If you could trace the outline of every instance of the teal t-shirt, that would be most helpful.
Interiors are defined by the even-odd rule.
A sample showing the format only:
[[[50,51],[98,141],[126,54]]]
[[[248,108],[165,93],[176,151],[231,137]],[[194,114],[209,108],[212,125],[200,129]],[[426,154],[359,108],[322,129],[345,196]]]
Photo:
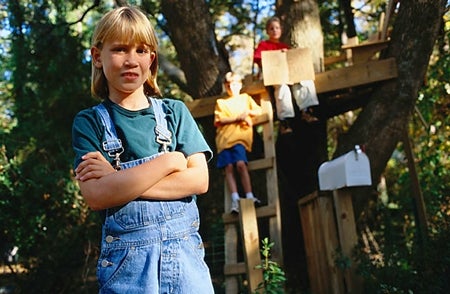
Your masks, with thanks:
[[[119,139],[121,139],[124,150],[120,157],[122,163],[150,156],[159,152],[161,145],[156,142],[155,128],[156,124],[155,115],[152,107],[136,111],[129,111],[107,99],[102,102],[108,111],[113,122]],[[200,152],[204,152],[208,161],[212,158],[212,151],[204,138],[191,114],[183,102],[177,100],[164,98],[163,101],[166,114],[167,126],[172,135],[172,142],[168,149],[171,151],[178,151],[187,156]],[[75,154],[74,167],[75,169],[81,161],[81,157],[88,152],[95,151],[100,151],[106,159],[112,162],[113,160],[102,148],[102,142],[105,141],[105,128],[102,123],[100,116],[92,107],[79,112],[74,119],[72,129],[72,143]]]

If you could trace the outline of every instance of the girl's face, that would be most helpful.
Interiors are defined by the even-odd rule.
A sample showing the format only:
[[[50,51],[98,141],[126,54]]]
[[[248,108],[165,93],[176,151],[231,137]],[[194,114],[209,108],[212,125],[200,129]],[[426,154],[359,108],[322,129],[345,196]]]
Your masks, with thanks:
[[[281,24],[277,21],[273,21],[269,24],[268,25],[266,31],[269,37],[269,41],[270,40],[274,42],[278,42],[281,37],[282,31]]]
[[[150,50],[149,46],[142,44],[128,44],[120,42],[110,41],[106,41],[101,49],[94,47],[91,50],[94,64],[98,68],[102,68],[108,82],[109,98],[113,100],[116,98],[121,99],[135,93],[143,93],[143,86],[150,74],[150,67],[155,58],[156,53]]]

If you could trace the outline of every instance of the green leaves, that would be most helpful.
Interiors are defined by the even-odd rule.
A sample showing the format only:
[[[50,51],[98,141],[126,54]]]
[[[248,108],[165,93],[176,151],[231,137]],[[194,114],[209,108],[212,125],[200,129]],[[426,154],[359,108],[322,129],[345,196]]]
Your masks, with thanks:
[[[274,243],[269,241],[267,237],[261,241],[262,245],[261,253],[263,257],[263,260],[261,265],[256,266],[257,269],[263,269],[263,283],[260,284],[254,294],[280,294],[285,293],[284,288],[284,282],[286,281],[285,274],[281,267],[275,262],[270,259],[270,253],[271,249],[274,245]]]

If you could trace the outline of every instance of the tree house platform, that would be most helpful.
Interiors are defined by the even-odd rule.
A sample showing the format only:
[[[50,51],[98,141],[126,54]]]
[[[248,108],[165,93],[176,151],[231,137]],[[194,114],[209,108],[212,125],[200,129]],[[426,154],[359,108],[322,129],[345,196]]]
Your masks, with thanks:
[[[374,60],[362,63],[357,63],[352,66],[335,69],[315,74],[315,86],[318,94],[360,86],[394,78],[398,76],[396,63],[394,58],[388,58],[390,59]],[[252,81],[247,79],[244,84],[243,91],[251,95],[259,94],[266,89],[265,88],[262,80],[258,80]]]
[[[316,90],[318,94],[340,90],[369,84],[398,77],[396,63],[394,57],[389,59],[375,60],[363,63],[359,63],[352,66],[331,70],[315,74],[315,82]],[[217,99],[224,96],[216,96],[205,98],[197,99],[191,102],[186,103],[192,114],[196,118],[204,117],[213,115],[215,104]],[[246,79],[243,88],[242,92],[246,92],[252,96],[258,96],[266,92],[265,87],[262,80],[256,80]],[[259,120],[263,120],[268,118],[260,117]]]

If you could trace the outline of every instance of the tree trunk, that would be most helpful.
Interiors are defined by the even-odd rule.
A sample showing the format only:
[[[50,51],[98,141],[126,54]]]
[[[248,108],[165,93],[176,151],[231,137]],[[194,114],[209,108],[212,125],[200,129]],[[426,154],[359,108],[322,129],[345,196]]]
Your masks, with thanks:
[[[296,111],[292,124],[293,133],[279,134],[276,144],[277,160],[282,187],[280,195],[280,203],[282,218],[284,265],[287,277],[287,285],[290,290],[296,292],[304,292],[308,283],[304,246],[303,235],[298,206],[298,199],[318,190],[317,170],[321,163],[327,160],[327,149],[326,118],[321,116],[319,107],[312,108],[316,116],[321,117],[318,122],[309,123],[302,119],[302,114],[294,102],[294,107]],[[299,1],[290,0],[286,1],[278,1],[277,13],[283,21],[283,40],[293,48],[311,48],[315,72],[323,72],[324,62],[323,37],[318,4],[316,0],[305,0]]]
[[[280,155],[278,159],[281,166],[281,172],[285,174],[287,183],[291,188],[296,200],[318,189],[317,171],[320,164],[327,160],[326,115],[321,113],[321,106],[310,108],[319,119],[319,121],[311,124],[302,119],[300,111],[294,103],[296,110],[296,114],[293,123],[293,134],[286,136],[280,136],[278,151]],[[277,11],[283,21],[283,38],[291,47],[310,48],[313,54],[313,61],[315,72],[319,72],[323,71],[323,38],[322,29],[320,21],[318,2],[314,0],[303,0],[301,1],[290,0],[286,1],[278,1],[280,4]]]
[[[319,8],[317,0],[304,0],[300,1],[292,0],[286,1],[277,1],[277,12],[283,22],[283,40],[293,48],[309,48],[312,50],[315,73],[323,71],[323,59],[324,54],[322,29],[320,21]]]
[[[423,83],[430,56],[438,34],[445,10],[446,0],[429,0],[425,1],[402,1],[393,26],[390,44],[384,57],[395,57],[398,69],[398,78],[384,83],[375,89],[367,105],[362,111],[348,133],[341,137],[336,151],[336,156],[351,150],[355,144],[364,145],[371,164],[372,180],[374,186],[378,183],[387,163],[398,143],[401,139],[412,113],[418,95],[418,91]],[[356,214],[361,211],[369,199],[371,193],[362,193],[356,197],[357,201],[355,209]]]
[[[322,119],[314,124],[309,124],[301,119],[301,113],[294,103],[296,110],[296,114],[293,123],[293,133],[286,136],[280,136],[277,142],[277,149],[279,154],[280,172],[285,175],[287,183],[291,188],[295,198],[306,195],[317,189],[317,169],[321,162],[327,160],[326,131],[326,119]],[[316,73],[323,70],[323,38],[318,5],[317,1],[311,0],[295,1],[290,0],[286,1],[278,1],[277,13],[283,21],[283,40],[292,47],[310,48],[313,54],[313,61]],[[316,115],[321,117],[320,108],[315,107]]]
[[[165,0],[161,2],[161,10],[164,16],[167,21],[167,25],[171,40],[177,51],[181,67],[186,77],[188,94],[195,98],[214,96],[222,93],[222,78],[226,72],[230,70],[227,53],[216,40],[212,19],[206,2],[202,0],[177,0]]]
[[[345,31],[348,38],[352,38],[357,36],[356,32],[356,28],[354,23],[354,19],[353,8],[350,0],[340,0],[339,2],[341,10],[344,14],[345,24],[346,29]]]

